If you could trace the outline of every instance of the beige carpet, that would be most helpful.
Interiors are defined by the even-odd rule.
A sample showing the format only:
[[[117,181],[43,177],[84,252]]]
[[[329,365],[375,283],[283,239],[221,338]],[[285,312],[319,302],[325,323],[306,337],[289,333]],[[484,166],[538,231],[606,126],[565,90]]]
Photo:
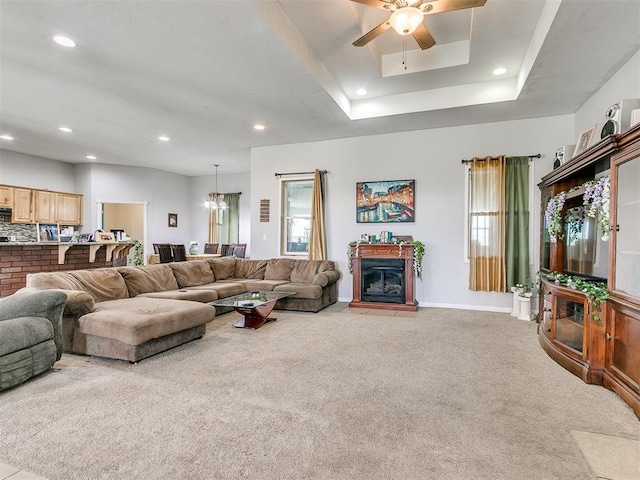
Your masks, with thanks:
[[[523,322],[505,314],[422,308],[417,314],[395,315],[383,312],[350,311],[342,303],[317,314],[275,312],[279,319],[257,331],[234,329],[235,313],[219,317],[210,326],[204,338],[135,364],[65,354],[55,370],[0,396],[0,461],[55,480],[124,479],[396,479],[400,480],[527,479],[596,479],[570,432],[583,431],[640,440],[640,423],[627,405],[606,389],[585,384],[552,361],[539,347],[535,323]]]

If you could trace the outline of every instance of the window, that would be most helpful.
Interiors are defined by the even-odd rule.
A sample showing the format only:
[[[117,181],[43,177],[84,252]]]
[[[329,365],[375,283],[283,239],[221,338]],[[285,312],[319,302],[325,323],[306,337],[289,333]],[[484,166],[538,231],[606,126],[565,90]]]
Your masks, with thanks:
[[[530,269],[531,219],[529,213],[531,208],[532,186],[529,161],[528,157],[501,157],[494,158],[474,159],[470,166],[466,183],[467,205],[465,232],[467,239],[465,256],[470,265],[469,288],[475,291],[494,291],[503,292],[517,283],[526,284],[530,283]]]
[[[313,179],[304,178],[306,179],[287,180],[283,180],[281,185],[282,195],[282,220],[281,227],[282,231],[281,240],[282,238],[281,251],[281,255],[307,255],[309,243],[309,235],[311,227],[311,214],[313,191]]]

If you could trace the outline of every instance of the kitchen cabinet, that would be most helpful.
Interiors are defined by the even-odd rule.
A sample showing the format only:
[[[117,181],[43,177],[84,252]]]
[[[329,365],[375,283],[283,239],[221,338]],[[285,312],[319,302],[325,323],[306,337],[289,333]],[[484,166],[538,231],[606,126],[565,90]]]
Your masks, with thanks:
[[[34,199],[33,190],[25,188],[14,187],[13,190],[14,197],[11,221],[13,223],[35,223],[34,206]]]
[[[83,196],[78,194],[62,193],[56,193],[56,216],[57,222],[61,225],[82,225],[82,214]]]
[[[54,192],[39,190],[35,190],[35,218],[38,223],[56,223],[56,195]]]

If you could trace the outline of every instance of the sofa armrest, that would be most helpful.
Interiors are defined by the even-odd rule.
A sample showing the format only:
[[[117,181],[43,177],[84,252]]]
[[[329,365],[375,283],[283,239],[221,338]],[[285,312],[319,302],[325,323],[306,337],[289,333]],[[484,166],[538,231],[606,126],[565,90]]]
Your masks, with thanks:
[[[0,321],[13,318],[28,317],[39,317],[48,319],[52,324],[54,332],[54,341],[56,345],[58,360],[62,352],[62,317],[65,306],[66,296],[62,290],[47,290],[23,289],[16,293],[0,300]]]
[[[317,274],[314,278],[312,282],[313,285],[319,285],[323,287],[336,282],[340,277],[340,272],[335,270],[331,270],[329,271],[325,271]]]
[[[78,317],[91,312],[95,311],[95,304],[94,299],[91,295],[84,291],[76,290],[60,290],[67,295],[66,296],[65,314],[72,315]]]

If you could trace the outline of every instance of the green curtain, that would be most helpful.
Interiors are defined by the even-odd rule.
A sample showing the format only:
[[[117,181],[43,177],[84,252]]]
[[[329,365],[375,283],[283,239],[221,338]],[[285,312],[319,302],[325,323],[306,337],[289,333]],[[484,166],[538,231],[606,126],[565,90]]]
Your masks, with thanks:
[[[530,284],[529,242],[529,157],[510,157],[506,159],[505,178],[505,208],[506,212],[505,225],[505,240],[506,286],[510,287],[519,284]]]
[[[222,214],[222,223],[220,226],[220,244],[234,244],[239,242],[239,193],[226,193],[221,196],[226,203],[228,207]]]

